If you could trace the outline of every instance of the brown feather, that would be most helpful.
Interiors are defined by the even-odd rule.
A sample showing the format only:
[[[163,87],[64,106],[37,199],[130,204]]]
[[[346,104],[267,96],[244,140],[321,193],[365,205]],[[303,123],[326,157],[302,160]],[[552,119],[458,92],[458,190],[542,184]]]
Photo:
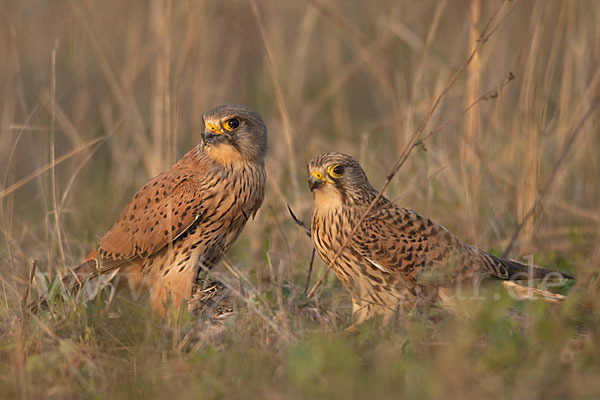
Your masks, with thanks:
[[[204,158],[198,159],[197,150],[193,150],[187,154],[171,169],[157,176],[140,189],[124,209],[115,224],[100,240],[98,245],[102,259],[123,260],[129,260],[135,257],[147,257],[152,255],[188,229],[201,215],[204,210],[210,207],[206,198],[212,195],[211,191],[205,188],[212,175],[207,173],[211,168],[210,159]]]

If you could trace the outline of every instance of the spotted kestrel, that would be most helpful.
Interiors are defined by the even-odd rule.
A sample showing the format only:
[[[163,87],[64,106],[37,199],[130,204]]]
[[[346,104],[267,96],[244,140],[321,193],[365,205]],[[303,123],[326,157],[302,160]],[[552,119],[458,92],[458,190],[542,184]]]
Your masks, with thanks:
[[[267,149],[267,128],[261,117],[249,107],[237,105],[224,105],[209,110],[203,117],[204,127],[201,143],[186,154],[171,168],[152,179],[137,192],[123,210],[115,224],[99,241],[96,247],[74,271],[63,280],[67,290],[99,275],[115,276],[117,272],[126,278],[131,288],[150,290],[150,307],[162,314],[166,300],[170,298],[174,306],[178,307],[181,301],[190,298],[193,286],[199,272],[214,266],[235,241],[250,217],[254,216],[263,202],[266,177],[264,159]]]
[[[351,295],[355,320],[359,323],[377,314],[381,314],[387,320],[398,311],[407,311],[418,305],[430,306],[439,300],[443,303],[448,296],[444,289],[466,284],[476,285],[483,280],[490,279],[513,280],[550,277],[572,278],[568,275],[499,258],[468,244],[462,242],[440,225],[412,210],[399,207],[382,195],[377,201],[351,236],[350,234],[378,193],[369,182],[359,163],[350,156],[339,153],[327,153],[314,158],[308,165],[309,183],[314,199],[311,229],[311,235],[315,246],[325,263],[330,266]]]

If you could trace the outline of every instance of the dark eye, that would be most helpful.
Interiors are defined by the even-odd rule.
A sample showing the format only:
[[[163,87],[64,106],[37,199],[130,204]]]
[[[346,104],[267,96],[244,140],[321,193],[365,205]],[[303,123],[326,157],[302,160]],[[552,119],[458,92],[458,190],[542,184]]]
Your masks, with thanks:
[[[235,118],[231,118],[223,123],[223,127],[228,131],[232,131],[236,129],[240,126],[240,122],[239,119]]]
[[[330,176],[334,178],[338,178],[342,176],[344,174],[345,170],[344,166],[340,164],[336,164],[336,165],[331,166],[328,168],[328,172]]]

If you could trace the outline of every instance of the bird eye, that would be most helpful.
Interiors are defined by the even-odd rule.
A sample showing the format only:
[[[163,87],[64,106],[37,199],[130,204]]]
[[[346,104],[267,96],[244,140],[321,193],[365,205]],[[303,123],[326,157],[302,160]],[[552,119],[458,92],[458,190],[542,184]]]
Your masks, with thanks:
[[[339,178],[343,175],[345,171],[345,167],[340,164],[336,164],[331,166],[328,168],[328,173],[331,177],[335,178]]]
[[[239,119],[235,118],[231,118],[223,123],[223,127],[228,131],[233,131],[239,127],[240,126],[240,122]]]

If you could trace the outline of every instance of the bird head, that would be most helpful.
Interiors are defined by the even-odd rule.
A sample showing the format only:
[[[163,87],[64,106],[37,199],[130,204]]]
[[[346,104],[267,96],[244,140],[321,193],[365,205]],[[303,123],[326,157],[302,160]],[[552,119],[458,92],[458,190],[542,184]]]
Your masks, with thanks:
[[[371,195],[375,190],[370,184],[363,170],[359,164],[355,159],[348,155],[340,153],[333,152],[320,155],[316,157],[308,163],[309,186],[316,201],[327,201],[331,203],[337,203],[346,204],[349,200],[354,202],[372,197]]]
[[[202,135],[204,149],[208,156],[223,165],[230,165],[239,162],[253,161],[262,163],[267,151],[267,128],[259,114],[247,106],[237,105],[221,105],[210,110],[203,116],[204,128]]]

